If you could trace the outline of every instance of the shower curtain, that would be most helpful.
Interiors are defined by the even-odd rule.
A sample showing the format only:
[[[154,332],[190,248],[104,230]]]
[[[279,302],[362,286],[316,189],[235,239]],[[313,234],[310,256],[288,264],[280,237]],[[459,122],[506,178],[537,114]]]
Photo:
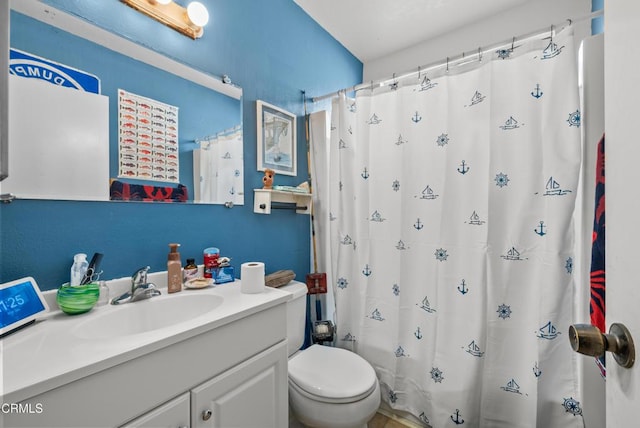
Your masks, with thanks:
[[[392,408],[407,411],[431,427],[547,428],[583,427],[575,356],[566,335],[573,316],[573,213],[581,159],[579,95],[572,30],[568,28],[553,37],[514,44],[463,65],[448,67],[438,75],[425,73],[372,90],[360,90],[355,100],[342,95],[332,105],[328,194],[319,197],[329,205],[319,227],[331,229],[331,257],[336,303],[337,345],[357,352],[373,365],[380,381],[384,401]]]
[[[213,203],[232,202],[237,205],[244,205],[243,180],[243,131],[239,128],[234,128],[228,132],[224,132],[200,141],[200,148],[195,150],[194,163],[198,164],[194,168],[194,180],[197,184],[196,200],[205,203]]]

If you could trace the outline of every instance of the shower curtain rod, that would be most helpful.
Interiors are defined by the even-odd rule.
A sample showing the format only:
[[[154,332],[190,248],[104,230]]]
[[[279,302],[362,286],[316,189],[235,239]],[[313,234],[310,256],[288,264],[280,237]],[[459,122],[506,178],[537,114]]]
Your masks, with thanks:
[[[394,74],[392,78],[375,81],[368,83],[363,83],[319,96],[311,99],[313,103],[339,95],[342,92],[354,92],[365,89],[374,89],[385,85],[391,82],[418,75],[422,73],[446,66],[455,65],[463,65],[457,63],[464,60],[471,62],[475,54],[480,61],[485,53],[492,52],[499,48],[517,41],[521,42],[551,32],[554,34],[554,28],[561,26],[568,22],[568,25],[590,19],[596,18],[604,14],[604,10],[602,9],[574,19],[570,18],[557,25],[551,25],[550,29],[542,29],[522,35],[513,37],[511,40],[507,40],[483,50],[479,47],[477,51],[472,51],[468,54],[463,53],[455,57],[448,57],[445,59],[434,62],[424,66],[418,66],[417,70],[405,73],[399,76]]]
[[[194,139],[194,142],[198,144],[209,142],[209,140],[217,138],[221,136],[224,136],[229,135],[237,131],[242,129],[242,125],[235,125],[235,126],[225,129],[214,134]]]

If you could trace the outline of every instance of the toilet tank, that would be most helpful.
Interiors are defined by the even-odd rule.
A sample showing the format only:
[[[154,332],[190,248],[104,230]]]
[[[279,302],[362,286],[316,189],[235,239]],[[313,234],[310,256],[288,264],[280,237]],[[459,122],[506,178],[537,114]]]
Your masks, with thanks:
[[[307,288],[306,284],[297,281],[293,281],[288,284],[278,289],[292,294],[292,299],[287,302],[287,329],[288,351],[288,355],[291,356],[301,348],[304,342],[306,315],[306,302]]]

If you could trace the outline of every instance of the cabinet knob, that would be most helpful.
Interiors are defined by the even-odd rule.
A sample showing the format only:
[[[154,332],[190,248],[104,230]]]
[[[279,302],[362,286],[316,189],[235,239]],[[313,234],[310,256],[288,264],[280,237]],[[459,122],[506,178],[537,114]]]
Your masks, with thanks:
[[[617,323],[613,323],[610,327],[609,334],[602,334],[597,327],[587,324],[577,324],[569,326],[569,339],[573,350],[586,355],[598,357],[602,355],[607,351],[612,352],[615,360],[622,367],[629,368],[633,366],[635,359],[635,351],[634,344],[629,331],[624,325]]]
[[[208,421],[211,417],[212,415],[212,411],[208,409],[202,412],[202,418],[204,421]]]

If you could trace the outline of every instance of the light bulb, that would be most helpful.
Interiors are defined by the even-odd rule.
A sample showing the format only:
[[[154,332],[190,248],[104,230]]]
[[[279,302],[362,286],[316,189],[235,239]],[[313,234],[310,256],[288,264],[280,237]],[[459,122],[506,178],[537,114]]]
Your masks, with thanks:
[[[205,6],[199,2],[195,1],[190,3],[187,7],[187,15],[190,21],[195,25],[201,27],[205,26],[209,20],[209,14]]]
[[[172,0],[155,0],[155,2],[159,4],[166,5],[172,2]]]

